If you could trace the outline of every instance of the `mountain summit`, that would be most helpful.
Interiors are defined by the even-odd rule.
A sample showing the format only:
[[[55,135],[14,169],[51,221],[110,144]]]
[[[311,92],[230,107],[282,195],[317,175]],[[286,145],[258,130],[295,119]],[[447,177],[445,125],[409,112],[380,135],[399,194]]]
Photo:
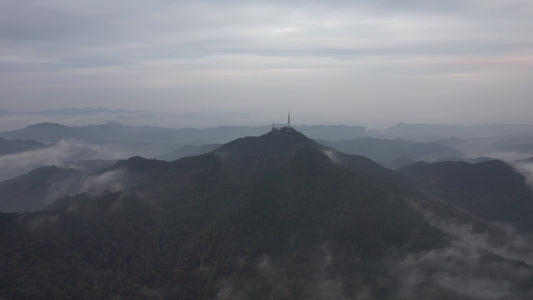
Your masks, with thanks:
[[[228,157],[234,158],[244,153],[254,154],[258,157],[263,155],[276,156],[284,156],[289,153],[306,148],[311,148],[324,149],[324,146],[310,139],[300,132],[290,127],[284,127],[280,128],[274,128],[269,132],[258,137],[248,137],[237,139],[222,146],[214,152],[223,159],[228,159]]]
[[[225,165],[237,172],[242,172],[252,177],[263,175],[279,167],[286,162],[298,151],[303,149],[312,148],[324,151],[325,147],[310,139],[300,132],[290,127],[283,127],[281,128],[274,128],[269,132],[258,137],[250,137],[240,138],[226,144],[217,149],[213,152],[221,161]]]

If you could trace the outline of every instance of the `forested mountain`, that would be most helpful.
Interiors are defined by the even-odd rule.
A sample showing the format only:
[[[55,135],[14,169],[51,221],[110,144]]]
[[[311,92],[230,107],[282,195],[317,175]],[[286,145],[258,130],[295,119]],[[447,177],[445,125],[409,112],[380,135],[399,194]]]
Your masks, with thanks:
[[[75,191],[79,190],[79,182],[82,172],[72,169],[65,169],[52,166],[47,166],[35,169],[28,173],[13,179],[0,182],[0,211],[5,212],[20,212],[40,210],[49,204],[58,197],[61,197],[71,191]]]
[[[526,185],[526,179],[513,168],[504,162],[493,160],[474,164],[463,162],[416,163],[404,167],[399,170],[413,178],[428,192],[463,210],[487,220],[504,222],[513,224],[529,232],[533,232],[533,219],[531,215],[533,211],[533,193]]]
[[[97,160],[87,160],[83,161],[70,161],[62,164],[62,167],[54,166],[45,166],[36,168],[27,173],[8,180],[0,181],[0,212],[18,212],[20,213],[32,211],[41,210],[54,201],[66,195],[73,195],[88,191],[95,191],[102,182],[89,176],[105,168],[111,167],[115,161]]]
[[[340,299],[478,299],[502,295],[512,298],[526,298],[533,295],[533,270],[527,260],[467,243],[442,226],[422,215],[425,207],[447,211],[440,221],[467,220],[484,224],[440,200],[416,190],[416,181],[402,174],[385,168],[365,157],[341,153],[319,144],[292,128],[284,127],[257,137],[240,138],[224,145],[209,153],[168,162],[137,157],[121,161],[88,177],[85,183],[86,193],[63,197],[41,211],[22,214],[0,214],[0,297],[15,299],[75,298],[80,299]],[[495,288],[480,294],[475,288],[479,282]],[[491,272],[484,272],[486,264],[492,266]]]

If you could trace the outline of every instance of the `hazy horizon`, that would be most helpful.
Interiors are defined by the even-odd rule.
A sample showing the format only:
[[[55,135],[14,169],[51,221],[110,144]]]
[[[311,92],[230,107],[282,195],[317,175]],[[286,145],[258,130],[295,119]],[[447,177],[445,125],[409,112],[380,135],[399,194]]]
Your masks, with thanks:
[[[171,128],[197,128],[201,129],[228,126],[244,126],[257,127],[277,125],[282,126],[287,123],[287,111],[247,111],[235,112],[213,111],[194,111],[183,113],[168,112],[155,110],[131,110],[123,108],[111,109],[103,107],[66,107],[49,110],[0,110],[0,131],[19,129],[41,123],[55,123],[70,126],[82,126],[115,123],[127,126],[153,126]],[[416,125],[461,126],[459,127],[504,125],[517,126],[533,126],[533,122],[483,123],[419,123],[399,120],[398,122],[376,122],[366,123],[356,120],[348,120],[340,118],[328,118],[329,115],[311,114],[297,112],[291,112],[291,124],[295,126],[347,126],[364,127],[368,130],[382,130],[403,124]]]

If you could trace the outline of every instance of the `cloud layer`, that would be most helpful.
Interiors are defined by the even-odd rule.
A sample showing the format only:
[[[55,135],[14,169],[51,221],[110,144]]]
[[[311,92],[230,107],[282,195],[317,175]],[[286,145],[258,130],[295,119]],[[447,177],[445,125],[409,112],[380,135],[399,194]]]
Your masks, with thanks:
[[[294,1],[138,1],[130,3],[115,1],[26,1],[2,0],[0,16],[0,83],[4,96],[0,102],[2,107],[16,109],[83,106],[102,106],[144,109],[156,107],[174,111],[271,109],[279,106],[283,112],[289,108],[304,114],[322,114],[323,120],[341,116],[343,121],[366,122],[376,119],[395,121],[422,121],[437,120],[441,122],[512,121],[528,121],[527,108],[533,108],[527,96],[531,94],[533,39],[530,33],[533,28],[533,5],[525,0],[491,1],[389,1]]]

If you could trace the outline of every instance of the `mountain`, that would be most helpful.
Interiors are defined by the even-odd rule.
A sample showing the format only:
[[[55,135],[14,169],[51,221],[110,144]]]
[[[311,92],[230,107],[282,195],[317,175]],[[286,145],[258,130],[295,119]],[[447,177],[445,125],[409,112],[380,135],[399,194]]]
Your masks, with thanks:
[[[404,140],[391,140],[366,137],[357,139],[334,142],[325,142],[325,144],[344,153],[362,155],[378,162],[385,162],[404,157],[410,158],[415,161],[434,161],[440,158],[452,156],[460,157],[464,154],[452,148],[434,143],[420,143]]]
[[[399,170],[414,179],[428,192],[435,195],[449,203],[485,220],[504,222],[515,225],[520,228],[529,232],[533,229],[533,219],[531,215],[533,211],[533,193],[527,186],[525,177],[517,172],[514,168],[501,161],[492,160],[478,163],[454,162],[425,163],[421,162],[403,167]]]
[[[412,159],[408,157],[400,157],[395,159],[387,161],[382,161],[379,163],[386,167],[393,170],[396,170],[404,166],[412,164],[416,162]]]
[[[20,152],[29,151],[33,150],[46,148],[48,145],[44,143],[34,140],[8,140],[0,137],[0,155],[12,154]]]
[[[101,142],[158,143],[177,141],[186,145],[213,143],[225,143],[243,136],[255,136],[264,133],[271,126],[259,126],[255,127],[243,126],[224,126],[204,129],[192,128],[183,128],[177,129],[152,126],[135,127],[122,125],[116,122],[108,122],[104,124],[79,126],[69,126],[53,123],[41,123],[28,126],[22,129],[0,132],[0,136],[11,139],[34,139],[46,142],[57,142],[63,139],[72,138],[88,142]],[[365,127],[357,126],[299,126],[300,130],[313,138],[334,140],[359,137],[364,136]]]
[[[409,124],[401,123],[372,134],[375,136],[391,138],[401,138],[408,139],[420,142],[424,142],[451,137],[458,137],[464,130],[464,126],[452,125],[430,124]]]
[[[116,161],[106,160],[81,160],[79,161],[69,161],[61,164],[61,167],[55,166],[46,166],[38,167],[26,173],[4,181],[0,181],[0,212],[15,212],[20,213],[41,210],[54,201],[67,195],[72,194],[77,194],[88,191],[89,188],[100,183],[90,181],[87,177],[103,169],[111,167]]]
[[[240,138],[226,144],[215,150],[214,153],[220,160],[225,165],[232,169],[233,172],[246,175],[246,177],[259,178],[284,164],[294,155],[296,151],[309,148],[315,148],[323,151],[325,147],[308,138],[303,134],[292,128],[285,127],[273,129],[267,134],[262,135],[258,137],[250,137]]]
[[[518,153],[522,154],[531,155],[533,154],[533,143],[530,143],[526,144],[521,144],[511,145],[500,147],[497,149],[503,152]]]
[[[56,143],[63,139],[73,138],[77,138],[78,134],[77,134],[76,130],[70,127],[59,124],[53,123],[41,123],[39,124],[32,125],[25,127],[27,128],[12,131],[2,132],[0,135],[5,138],[12,139],[32,139],[44,142]]]
[[[449,215],[462,216],[454,208],[413,189],[413,181],[405,175],[385,168],[363,156],[343,154],[318,143],[292,128],[283,127],[257,137],[239,138],[203,155],[187,157],[170,162],[134,157],[119,162],[88,177],[85,186],[93,186],[86,193],[63,197],[41,211],[23,214],[0,214],[0,297],[16,299],[76,298],[81,299],[134,298],[171,299],[410,299],[416,298],[451,299],[480,299],[479,283],[494,288],[481,291],[483,296],[504,295],[510,298],[527,298],[533,292],[533,269],[530,264],[468,244],[432,224],[418,211],[421,204],[438,202]]]
[[[422,142],[428,142],[440,140],[445,140],[449,138],[457,138],[461,139],[504,136],[521,135],[529,135],[533,134],[533,125],[523,124],[502,124],[480,125],[469,125],[471,126],[455,125],[427,124],[409,124],[401,123],[384,130],[372,132],[371,135],[375,137],[390,138],[402,138]]]
[[[62,197],[66,193],[74,188],[77,191],[73,185],[81,178],[81,172],[73,169],[65,169],[53,166],[48,166],[35,169],[28,173],[9,180],[0,182],[0,212],[22,212],[40,210],[49,204],[58,197]]]
[[[302,133],[293,128],[285,127],[274,129],[268,134],[257,137],[248,137],[235,140],[222,146],[214,151],[221,161],[235,173],[246,174],[246,179],[259,177],[279,167],[292,157],[296,151],[311,148],[321,151],[332,160],[342,165],[353,173],[356,174],[388,181],[400,185],[408,185],[412,183],[408,178],[399,173],[387,169],[375,162],[367,158],[360,155],[349,155],[325,146],[309,138]]]
[[[39,124],[31,125],[21,129],[10,131],[1,132],[0,135],[7,138],[30,138],[42,141],[55,143],[65,139],[73,139],[89,143],[100,144],[107,142],[144,142],[156,140],[163,138],[170,138],[172,130],[158,127],[136,127],[124,126],[114,123],[110,123],[97,125],[77,126],[69,126],[53,123],[41,123]]]
[[[471,140],[455,137],[450,137],[446,138],[434,141],[434,143],[436,143],[445,146],[455,149],[461,150],[468,146],[471,142]]]
[[[44,148],[35,149],[35,150],[19,152],[0,156],[0,181],[10,179],[19,176],[39,167],[45,166],[56,165],[60,166],[71,161],[88,160],[92,160],[98,158],[105,158],[110,147],[103,147],[89,146],[82,143],[78,143],[66,140],[58,143],[48,145]],[[100,150],[106,153],[102,153],[94,149]]]
[[[35,112],[35,114],[40,115],[49,115],[56,116],[54,115],[65,116],[87,116],[101,114],[108,114],[115,115],[129,113],[139,113],[139,111],[136,112],[123,109],[116,109],[100,108],[102,107],[96,108],[87,107],[83,108],[67,108],[52,110],[47,110]]]
[[[235,209],[213,224],[202,234],[202,238],[192,244],[191,253],[196,254],[187,260],[187,264],[199,266],[203,263],[216,265],[222,261],[233,262],[244,258],[253,264],[232,265],[233,272],[226,283],[232,290],[249,285],[249,291],[241,291],[245,298],[292,297],[303,299],[312,298],[314,294],[324,292],[319,290],[320,280],[315,276],[323,276],[324,281],[334,281],[336,277],[342,277],[349,295],[357,293],[355,287],[362,282],[371,283],[376,270],[382,265],[382,257],[390,248],[401,247],[406,251],[417,251],[446,243],[445,234],[427,225],[420,216],[408,207],[398,192],[393,189],[379,188],[376,182],[356,176],[331,161],[327,156],[317,149],[298,150],[287,162],[256,185],[244,197],[245,201],[237,204]],[[202,274],[204,282],[209,282],[209,278],[224,276],[225,270],[223,266]],[[198,292],[208,295],[217,291],[208,285]],[[383,294],[391,293],[382,285]],[[284,286],[279,291],[277,285]]]
[[[100,171],[100,170],[109,168],[117,162],[117,160],[110,160],[93,159],[89,160],[76,160],[63,162],[61,165],[63,168],[79,170],[85,173],[90,174]]]
[[[331,141],[338,141],[342,140],[353,139],[367,136],[367,128],[362,126],[356,126],[334,125],[326,125],[316,126],[302,125],[300,126],[295,126],[294,128],[309,137],[313,139],[319,139]]]
[[[451,161],[459,162],[460,161],[468,163],[477,163],[489,161],[494,160],[496,159],[492,158],[483,156],[481,157],[472,158],[468,158],[448,157],[443,157],[437,160],[436,162],[440,162]]]
[[[223,144],[204,144],[206,145],[196,146],[191,145],[185,146],[173,152],[164,154],[156,158],[161,160],[170,161],[176,160],[188,156],[192,156],[204,154],[212,151],[221,146]]]

